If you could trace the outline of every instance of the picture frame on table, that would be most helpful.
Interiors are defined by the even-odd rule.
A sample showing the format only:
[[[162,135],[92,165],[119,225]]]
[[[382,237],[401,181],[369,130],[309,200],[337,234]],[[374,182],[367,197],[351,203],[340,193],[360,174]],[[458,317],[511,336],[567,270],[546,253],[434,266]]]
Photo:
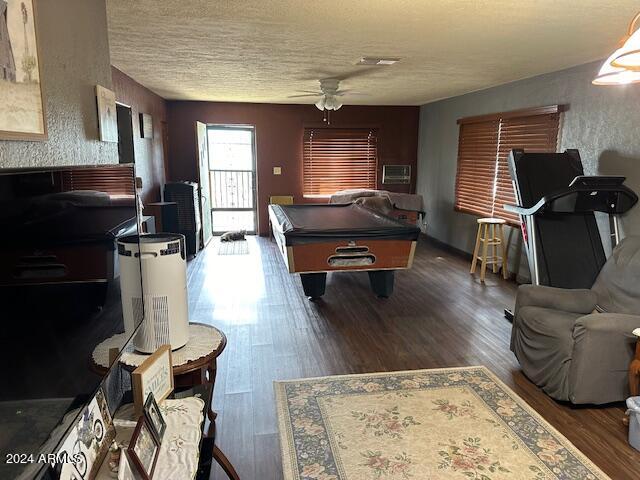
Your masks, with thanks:
[[[109,447],[114,438],[116,433],[108,407],[105,392],[101,386],[91,402],[82,411],[75,425],[70,431],[57,452],[61,456],[66,456],[72,461],[57,463],[54,468],[59,479],[64,480],[93,479],[108,452]]]
[[[121,453],[118,470],[117,480],[139,480],[139,477],[132,467],[132,462],[130,458],[126,449],[123,449]]]
[[[143,408],[143,412],[152,430],[152,432],[156,438],[159,444],[161,444],[167,426],[163,416],[152,392],[149,392]]]
[[[142,480],[151,480],[157,462],[160,449],[160,445],[152,432],[152,428],[144,415],[141,415],[138,421],[127,450],[127,454]]]
[[[161,346],[131,373],[134,402],[134,407],[136,415],[142,415],[145,402],[149,393],[152,392],[155,400],[159,403],[169,396],[174,388],[173,366],[170,345],[166,344]]]

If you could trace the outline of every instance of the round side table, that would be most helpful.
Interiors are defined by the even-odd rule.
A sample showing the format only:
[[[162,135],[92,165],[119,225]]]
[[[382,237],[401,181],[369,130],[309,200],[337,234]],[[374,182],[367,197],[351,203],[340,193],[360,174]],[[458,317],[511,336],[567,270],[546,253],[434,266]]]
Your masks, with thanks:
[[[174,383],[175,387],[188,387],[209,383],[212,387],[212,393],[215,384],[217,365],[217,358],[223,351],[226,346],[227,339],[223,332],[213,326],[195,322],[189,324],[189,339],[186,345],[172,352]],[[108,338],[102,342],[94,349],[91,359],[91,366],[93,370],[102,375],[106,374],[109,368],[109,351],[114,348],[121,349],[123,343],[127,340],[126,334],[122,333]],[[119,359],[120,364],[129,371],[133,371],[149,357],[149,355],[138,352],[133,348],[133,344],[129,341]],[[208,416],[212,422],[216,416],[210,405]]]
[[[172,352],[172,358],[174,381],[174,387],[192,387],[198,385],[211,384],[211,396],[207,415],[212,425],[215,439],[215,422],[216,414],[213,410],[212,406],[217,367],[217,357],[224,351],[227,341],[225,334],[218,329],[210,325],[193,322],[189,324],[189,339],[186,345]],[[91,369],[102,375],[106,374],[109,368],[110,351],[116,347],[119,351],[128,340],[127,334],[122,333],[113,336],[103,341],[94,349],[91,359]],[[120,364],[128,371],[134,371],[151,354],[145,354],[135,351],[132,342],[128,342],[119,360]],[[212,456],[231,480],[240,480],[233,466],[214,442]]]

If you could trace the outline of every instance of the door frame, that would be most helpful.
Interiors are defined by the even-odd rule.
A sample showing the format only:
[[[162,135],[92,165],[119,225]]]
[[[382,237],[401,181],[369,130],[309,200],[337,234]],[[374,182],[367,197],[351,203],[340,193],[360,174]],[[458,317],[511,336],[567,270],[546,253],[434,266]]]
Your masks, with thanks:
[[[208,129],[225,130],[243,130],[252,132],[252,164],[253,186],[253,205],[252,209],[254,218],[254,230],[246,234],[257,235],[259,231],[258,187],[257,160],[257,130],[255,125],[249,124],[229,124],[207,123],[207,144],[209,141]],[[248,209],[214,209],[220,211],[248,211]],[[212,221],[212,230],[214,235],[218,235],[225,232],[214,230]],[[210,186],[209,199],[213,198],[211,190],[211,181]],[[210,208],[212,216],[214,210],[213,205]],[[209,145],[208,143],[208,151],[210,151]],[[209,164],[209,174],[211,171]]]
[[[212,239],[214,235],[211,223],[211,200],[210,195],[211,191],[210,186],[209,162],[208,139],[208,125],[204,122],[196,121],[194,126],[195,128],[196,158],[198,181],[198,195],[201,227],[199,236],[202,249],[206,247]],[[202,183],[202,174],[200,166],[201,161],[200,138],[199,130],[201,125],[204,126],[204,145],[207,157],[205,161],[207,170],[206,174],[208,189],[205,197],[203,194],[204,189]],[[206,223],[204,219],[207,214],[203,208],[203,197],[208,199],[209,213],[208,211],[210,232],[205,232]]]
[[[135,135],[133,121],[133,110],[131,106],[121,102],[116,101],[116,112],[118,131],[118,162],[121,164],[135,164]],[[120,116],[123,111],[126,111],[128,123],[126,122],[127,131],[123,132],[121,129],[121,123]],[[127,138],[125,139],[127,143],[126,146],[121,139],[124,132]],[[126,161],[122,161],[124,157]]]

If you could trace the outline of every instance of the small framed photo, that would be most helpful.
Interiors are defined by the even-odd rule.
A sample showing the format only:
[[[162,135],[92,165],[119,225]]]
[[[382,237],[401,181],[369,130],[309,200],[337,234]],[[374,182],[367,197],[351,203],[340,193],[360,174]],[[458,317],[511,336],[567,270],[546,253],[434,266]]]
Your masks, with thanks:
[[[159,454],[160,446],[153,434],[150,425],[144,415],[139,418],[133,434],[131,438],[127,452],[142,480],[151,480]]]
[[[162,345],[139,366],[132,373],[132,383],[135,411],[136,415],[142,415],[143,411],[144,403],[150,391],[158,403],[161,402],[173,391],[174,385],[173,369],[171,351],[171,345]]]
[[[130,459],[127,451],[123,450],[121,453],[119,464],[117,480],[137,480],[137,477],[135,473],[132,468]]]
[[[140,134],[141,138],[148,139],[153,139],[153,120],[151,114],[141,113],[139,115],[140,130]]]
[[[144,416],[146,417],[151,429],[159,444],[161,444],[166,428],[166,423],[152,392],[149,392],[143,408]]]

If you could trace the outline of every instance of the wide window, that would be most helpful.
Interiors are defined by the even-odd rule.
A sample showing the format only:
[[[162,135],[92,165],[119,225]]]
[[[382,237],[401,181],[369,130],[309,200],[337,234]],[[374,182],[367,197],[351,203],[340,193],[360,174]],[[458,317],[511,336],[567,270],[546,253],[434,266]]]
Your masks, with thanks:
[[[303,171],[304,183],[303,192],[305,196],[327,196],[344,189],[365,188],[376,188],[377,182],[377,133],[376,129],[362,128],[355,129],[339,128],[305,128],[304,133],[303,158]]]
[[[520,223],[518,216],[504,210],[503,204],[515,204],[515,197],[508,165],[508,157],[511,149],[521,149],[532,152],[555,152],[557,148],[561,106],[553,106],[467,118],[457,121],[460,125],[455,208],[460,211],[486,217],[494,217],[503,218],[513,225]]]

